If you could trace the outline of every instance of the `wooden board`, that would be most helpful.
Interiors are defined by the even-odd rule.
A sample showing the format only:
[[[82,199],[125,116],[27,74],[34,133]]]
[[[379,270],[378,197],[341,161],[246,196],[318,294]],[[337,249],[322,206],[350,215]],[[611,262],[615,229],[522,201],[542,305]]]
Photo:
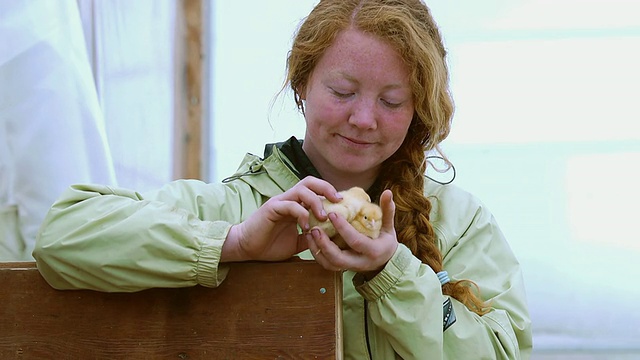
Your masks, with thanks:
[[[204,0],[181,0],[177,2],[176,15],[175,54],[174,60],[175,66],[174,139],[174,179],[204,179],[206,172],[206,154],[208,142],[208,120],[205,113],[208,101],[206,92],[208,77],[205,52],[205,42],[208,16],[205,12],[206,5]]]
[[[340,274],[327,271],[311,260],[273,263],[233,263],[227,278],[220,287],[214,289],[201,287],[173,289],[152,289],[134,293],[107,293],[84,290],[64,291],[55,290],[46,283],[33,263],[0,263],[0,359],[306,359],[341,359],[342,343],[341,303],[342,299],[342,278]]]

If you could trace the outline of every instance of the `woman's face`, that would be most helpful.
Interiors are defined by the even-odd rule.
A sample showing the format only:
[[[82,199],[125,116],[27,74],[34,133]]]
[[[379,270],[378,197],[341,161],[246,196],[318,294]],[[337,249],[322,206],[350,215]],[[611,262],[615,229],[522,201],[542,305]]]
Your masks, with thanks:
[[[391,156],[401,145],[406,135],[414,113],[414,107],[408,69],[400,56],[392,46],[375,36],[357,30],[349,29],[339,34],[333,45],[326,50],[311,75],[302,97],[305,103],[306,132],[303,148],[321,175],[337,187],[341,184],[358,185],[366,188],[371,185],[377,176],[382,162]]]

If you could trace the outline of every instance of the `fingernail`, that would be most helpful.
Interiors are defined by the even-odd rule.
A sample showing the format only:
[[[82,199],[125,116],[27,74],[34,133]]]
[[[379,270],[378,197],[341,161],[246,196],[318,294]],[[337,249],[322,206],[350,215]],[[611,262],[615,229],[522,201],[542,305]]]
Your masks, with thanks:
[[[339,199],[343,199],[343,196],[339,193],[335,193],[335,196]]]
[[[324,217],[328,216],[327,215],[326,211],[324,210],[321,211],[321,216]]]
[[[311,230],[311,233],[314,238],[316,238],[316,239],[320,237],[320,231],[317,229],[315,228]]]

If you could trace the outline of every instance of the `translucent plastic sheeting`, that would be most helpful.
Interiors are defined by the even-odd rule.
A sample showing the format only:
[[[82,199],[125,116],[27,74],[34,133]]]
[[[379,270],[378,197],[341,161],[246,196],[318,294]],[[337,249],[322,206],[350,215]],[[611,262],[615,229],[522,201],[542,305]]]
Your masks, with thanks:
[[[75,183],[92,182],[115,185],[116,181],[101,110],[96,93],[96,89],[84,42],[82,27],[76,1],[34,1],[8,0],[0,2],[0,260],[30,260],[38,227],[49,207],[68,186]]]
[[[78,0],[79,8],[89,56],[92,64],[98,97],[101,105],[115,169],[119,186],[142,192],[160,187],[173,179],[173,145],[175,86],[176,69],[174,64],[176,29],[176,10],[180,3],[173,0],[112,0],[108,1],[94,0]]]

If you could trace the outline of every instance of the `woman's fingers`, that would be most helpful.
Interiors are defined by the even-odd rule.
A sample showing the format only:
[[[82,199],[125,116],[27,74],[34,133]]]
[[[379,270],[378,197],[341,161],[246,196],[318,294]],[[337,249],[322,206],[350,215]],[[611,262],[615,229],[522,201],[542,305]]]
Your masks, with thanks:
[[[326,269],[333,271],[339,271],[347,269],[347,265],[336,261],[336,259],[341,251],[323,232],[316,228],[313,228],[310,232],[306,234],[309,249],[318,263]]]
[[[334,227],[349,247],[357,252],[361,252],[365,250],[364,246],[365,246],[362,242],[364,235],[360,234],[352,225],[348,223],[346,219],[342,216],[335,213],[330,213],[328,216]]]
[[[310,209],[318,220],[323,221],[327,219],[323,206],[321,197],[326,198],[333,202],[340,201],[342,197],[331,184],[323,180],[309,176],[299,182],[292,188],[284,193],[273,198],[274,202],[279,201],[285,202],[286,206],[296,207],[297,206],[286,202],[291,201],[296,203],[307,213]],[[301,217],[301,210],[297,209],[286,212],[279,206],[279,214],[285,215],[285,213],[290,215],[296,213],[295,217],[300,220],[299,224],[303,229],[308,230],[308,214]]]
[[[393,193],[387,189],[381,195],[380,200],[380,204],[383,214],[382,231],[388,232],[395,232],[394,225],[395,207],[395,203],[393,200]]]
[[[382,230],[378,238],[372,239],[360,233],[343,217],[335,213],[330,213],[328,216],[334,227],[350,248],[346,250],[341,250],[334,244],[329,244],[330,240],[325,236],[313,236],[313,241],[309,246],[314,248],[317,260],[327,269],[348,269],[360,272],[379,270],[383,268],[396,250],[398,245],[394,227],[395,205],[391,191],[387,190],[381,196],[381,206],[383,213],[383,219]]]
[[[342,216],[333,212],[327,215],[324,210],[322,196],[332,202],[337,202],[341,201],[341,196],[332,185],[323,180],[311,177],[307,177],[286,192],[271,199],[262,207],[268,209],[266,220],[276,223],[281,222],[287,218],[291,221],[297,221],[298,225],[305,231],[306,246],[314,256],[317,262],[327,269],[335,271],[347,269],[357,271],[368,271],[379,269],[384,266],[397,246],[397,241],[394,228],[395,204],[392,198],[392,193],[386,189],[381,196],[381,206],[383,213],[382,230],[378,239],[372,239],[360,233]],[[329,238],[325,232],[317,228],[309,228],[309,210],[318,220],[323,221],[329,218],[336,231],[351,249],[342,250]]]
[[[333,202],[341,201],[342,197],[333,185],[324,180],[320,179],[310,176],[308,176],[295,185],[305,187],[311,190],[316,196],[319,195],[323,196]]]
[[[296,219],[301,226],[306,223],[308,224],[308,219],[309,215],[307,209],[299,203],[295,201],[283,200],[273,200],[276,198],[273,198],[263,205],[266,214],[267,220],[275,222],[281,221],[286,218]]]
[[[334,187],[329,183],[323,180],[312,177],[307,177],[300,182],[295,186],[298,188],[296,193],[300,200],[307,208],[311,210],[316,218],[321,221],[325,221],[327,218],[327,214],[324,209],[321,196],[332,202],[338,202],[343,198]]]
[[[322,265],[326,269],[335,271],[344,270],[350,270],[359,271],[362,269],[367,269],[370,264],[370,258],[364,254],[353,248],[344,250],[340,249],[326,234],[315,228],[308,233],[309,248],[314,255],[316,261]],[[348,244],[355,244],[359,241],[373,241],[373,240],[361,234],[356,230],[342,217],[330,212],[329,216],[335,227],[343,229],[341,235]],[[353,239],[347,240],[349,237],[358,239]],[[356,245],[358,248],[363,246]]]

